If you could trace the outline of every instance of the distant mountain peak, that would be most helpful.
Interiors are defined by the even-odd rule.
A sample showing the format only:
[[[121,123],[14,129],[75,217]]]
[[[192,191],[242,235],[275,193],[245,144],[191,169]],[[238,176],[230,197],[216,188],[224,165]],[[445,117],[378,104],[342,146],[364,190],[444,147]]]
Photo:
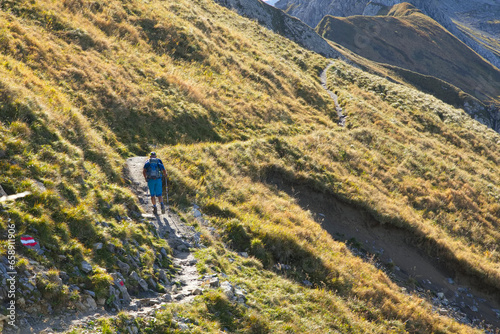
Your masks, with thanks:
[[[391,7],[389,11],[388,16],[393,16],[398,17],[407,16],[411,15],[415,13],[422,13],[422,11],[417,8],[413,5],[407,2],[397,4]]]
[[[418,0],[409,0],[405,1],[395,0],[378,0],[374,1],[364,0],[280,0],[274,5],[287,13],[300,19],[313,28],[327,15],[342,17],[358,15],[372,16],[388,14],[387,9],[396,5],[394,15],[399,16],[404,13],[410,14],[417,9],[435,20],[471,48],[495,66],[500,69],[500,24],[498,20],[500,16],[500,1],[478,0],[474,1],[464,0],[442,0],[438,1]],[[404,7],[399,7],[400,3]],[[412,5],[415,9],[410,9]]]

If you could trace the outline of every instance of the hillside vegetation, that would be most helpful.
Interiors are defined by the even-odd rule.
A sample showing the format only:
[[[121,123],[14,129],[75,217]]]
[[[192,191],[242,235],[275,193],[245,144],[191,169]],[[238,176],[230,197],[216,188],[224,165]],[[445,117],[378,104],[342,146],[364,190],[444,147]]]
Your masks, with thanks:
[[[321,86],[319,74],[331,62],[208,0],[183,0],[169,1],[5,0],[0,5],[0,185],[9,194],[30,190],[31,196],[1,206],[1,246],[7,246],[7,223],[15,223],[19,272],[34,273],[36,262],[45,268],[34,277],[35,292],[23,294],[25,311],[46,314],[74,306],[83,296],[69,287],[72,283],[97,292],[98,297],[107,298],[112,273],[117,269],[116,259],[126,262],[130,255],[140,255],[139,276],[157,281],[156,265],[169,266],[169,261],[158,257],[161,247],[171,252],[165,241],[155,236],[140,215],[138,204],[122,175],[125,159],[155,149],[165,162],[171,182],[170,195],[174,210],[199,230],[206,247],[197,251],[199,274],[222,273],[247,291],[246,307],[230,300],[220,289],[208,290],[191,304],[166,304],[155,321],[136,320],[144,332],[169,333],[178,330],[174,317],[188,319],[192,333],[227,331],[241,333],[339,332],[344,333],[472,333],[480,331],[437,314],[428,302],[403,290],[372,262],[354,256],[345,244],[334,240],[296,200],[269,183],[274,176],[338,198],[368,213],[380,223],[410,231],[414,245],[495,294],[500,294],[500,257],[498,250],[500,215],[500,135],[475,122],[464,113],[428,95],[363,72],[337,60],[328,74],[330,90],[336,90],[349,119],[347,128],[338,128],[334,104]],[[115,319],[96,322],[96,332],[126,331],[126,314]],[[20,246],[19,237],[24,234],[34,235],[45,251],[41,255]],[[192,203],[197,203],[214,232],[210,233],[189,214]],[[83,259],[94,267],[90,274],[79,270]],[[55,284],[64,271],[70,278],[62,284]],[[243,251],[250,253],[249,259],[237,254]],[[0,257],[6,256],[6,247],[1,248]],[[96,250],[95,243],[106,245]]]

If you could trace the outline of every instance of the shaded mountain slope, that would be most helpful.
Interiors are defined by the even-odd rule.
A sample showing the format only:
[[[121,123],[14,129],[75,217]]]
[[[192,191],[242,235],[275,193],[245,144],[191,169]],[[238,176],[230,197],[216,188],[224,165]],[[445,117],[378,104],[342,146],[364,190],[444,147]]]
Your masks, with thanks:
[[[438,78],[447,82],[482,101],[485,105],[498,105],[500,101],[500,71],[482,58],[447,31],[435,21],[426,16],[414,7],[408,4],[395,5],[385,16],[368,17],[364,16],[356,16],[344,18],[327,16],[320,23],[316,29],[322,36],[348,48],[353,52],[376,62],[385,63],[415,72]],[[485,122],[497,128],[497,112],[493,112]]]
[[[483,1],[477,2],[465,1],[460,3],[459,9],[454,9],[452,3],[442,9],[449,15],[452,22],[457,28],[452,30],[453,25],[446,25],[454,34],[495,65],[500,69],[500,23],[498,19],[500,16],[500,3],[493,1]],[[489,54],[481,51],[486,50]]]
[[[498,55],[500,51],[500,43],[497,24],[495,23],[500,15],[500,5],[497,1],[485,0],[470,1],[466,0],[445,0],[439,1],[417,0],[408,1],[438,22],[458,38],[498,68],[500,67],[500,59]],[[356,15],[364,15],[373,16],[385,11],[389,7],[406,1],[396,0],[380,0],[376,1],[362,0],[281,0],[275,6],[282,9],[289,14],[297,17],[313,27],[319,23],[323,17],[328,15],[344,17]]]

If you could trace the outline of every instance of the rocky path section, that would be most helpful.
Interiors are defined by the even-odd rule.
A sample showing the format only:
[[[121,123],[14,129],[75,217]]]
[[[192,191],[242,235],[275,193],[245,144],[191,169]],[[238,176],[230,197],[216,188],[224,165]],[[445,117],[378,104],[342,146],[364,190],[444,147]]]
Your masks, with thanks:
[[[146,213],[142,216],[155,226],[158,236],[167,240],[173,251],[173,258],[174,266],[178,271],[175,282],[172,294],[174,300],[186,302],[192,300],[196,294],[201,293],[200,283],[195,265],[196,260],[188,248],[193,247],[200,247],[200,234],[195,232],[193,228],[184,224],[179,217],[168,210],[165,214],[153,215],[148,189],[143,177],[142,172],[143,166],[147,158],[145,157],[135,157],[127,159],[127,175],[132,183],[132,189],[138,197],[142,207]]]
[[[158,281],[151,278],[146,281],[139,275],[141,266],[139,256],[127,254],[128,263],[116,259],[119,270],[110,274],[114,281],[109,288],[109,296],[115,296],[107,301],[98,299],[93,291],[80,291],[80,287],[71,285],[70,287],[79,290],[82,297],[74,309],[58,312],[31,309],[24,311],[17,316],[19,320],[16,328],[10,327],[3,327],[3,333],[47,333],[65,332],[75,328],[80,328],[91,334],[99,328],[94,328],[98,318],[111,318],[116,316],[119,311],[123,311],[132,318],[140,317],[145,318],[150,317],[166,303],[176,302],[183,303],[192,301],[196,296],[203,293],[202,284],[207,278],[200,278],[196,266],[197,261],[189,249],[200,247],[200,234],[195,232],[194,228],[184,224],[178,216],[171,212],[153,216],[147,186],[143,179],[142,170],[146,157],[135,157],[127,160],[125,176],[130,182],[132,189],[139,199],[143,210],[142,219],[144,223],[153,225],[155,235],[168,241],[173,253],[173,266],[176,272],[173,278],[168,268],[162,268],[155,263],[153,268],[160,278]],[[33,270],[42,273],[46,269],[32,261]],[[162,248],[156,256],[160,258],[165,258],[169,256],[166,250]],[[90,273],[93,267],[87,263],[83,263],[81,270],[88,268]],[[158,285],[160,281],[164,288],[165,292],[159,292]],[[128,332],[135,333],[137,329],[132,324]],[[113,246],[100,244],[100,247]],[[106,224],[101,221],[95,224]],[[134,242],[132,239],[124,242]],[[107,302],[113,300],[111,304]]]
[[[327,82],[327,73],[330,68],[335,64],[332,62],[324,69],[320,76],[321,80],[322,87],[326,90],[330,97],[333,99],[335,106],[338,118],[338,125],[343,127],[345,126],[346,118],[347,116],[343,115],[343,111],[341,107],[338,102],[338,97],[335,93],[328,89]]]
[[[160,309],[165,303],[178,302],[191,302],[196,295],[202,294],[202,283],[203,279],[199,279],[199,275],[196,266],[197,261],[189,249],[200,247],[200,234],[195,232],[194,228],[183,223],[180,218],[169,210],[164,214],[153,215],[148,189],[142,174],[143,166],[147,157],[134,157],[127,160],[125,176],[130,182],[132,190],[137,196],[145,213],[141,214],[143,219],[154,226],[157,236],[167,240],[173,252],[173,264],[177,273],[172,281],[165,277],[161,281],[171,283],[166,286],[167,293],[156,293],[154,288],[155,282],[149,282],[136,278],[142,288],[141,293],[135,297],[131,297],[129,302],[126,301],[121,310],[133,318],[140,317],[144,318],[153,317],[155,312]],[[101,317],[113,317],[115,313],[103,311],[71,322],[71,327],[89,328],[94,321]],[[131,334],[139,330],[131,324],[128,329]],[[160,276],[166,276],[164,272],[160,272]],[[168,254],[162,251],[164,257]]]

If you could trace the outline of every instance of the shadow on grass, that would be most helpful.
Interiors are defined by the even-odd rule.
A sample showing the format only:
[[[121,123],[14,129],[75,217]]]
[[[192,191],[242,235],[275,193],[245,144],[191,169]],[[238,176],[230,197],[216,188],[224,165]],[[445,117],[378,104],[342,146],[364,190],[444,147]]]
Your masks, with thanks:
[[[500,324],[493,309],[498,309],[498,304],[490,294],[498,296],[498,292],[494,287],[486,285],[483,279],[478,285],[479,274],[472,268],[467,270],[460,266],[460,260],[433,240],[422,235],[421,231],[413,231],[389,224],[382,224],[367,210],[345,201],[326,191],[317,190],[308,180],[297,181],[276,170],[271,170],[263,181],[271,190],[284,192],[293,199],[305,210],[310,211],[316,222],[336,240],[346,243],[352,254],[384,270],[389,278],[398,285],[414,291],[431,291],[435,293],[444,292],[447,299],[458,305],[466,305],[459,308],[472,319],[480,318],[491,324]],[[311,275],[317,285],[317,279],[332,277],[327,269],[314,262],[310,266],[315,274]],[[292,260],[308,263],[307,254],[296,253],[304,257]],[[480,316],[470,309],[473,304],[478,305]],[[345,282],[341,287],[349,289],[349,285]],[[455,281],[461,282],[462,286],[458,285]],[[273,241],[265,244],[272,245]]]
[[[223,140],[214,128],[213,123],[209,117],[204,115],[200,115],[193,112],[185,111],[179,112],[168,118],[160,117],[152,113],[137,111],[139,110],[124,110],[120,112],[106,113],[104,121],[110,127],[118,140],[126,146],[130,152],[136,155],[145,155],[150,149],[151,145],[158,143],[170,145],[174,145],[180,143],[188,144],[206,141],[213,142],[221,142]],[[96,117],[102,118],[102,116],[97,116],[105,111],[96,111],[91,113]]]

